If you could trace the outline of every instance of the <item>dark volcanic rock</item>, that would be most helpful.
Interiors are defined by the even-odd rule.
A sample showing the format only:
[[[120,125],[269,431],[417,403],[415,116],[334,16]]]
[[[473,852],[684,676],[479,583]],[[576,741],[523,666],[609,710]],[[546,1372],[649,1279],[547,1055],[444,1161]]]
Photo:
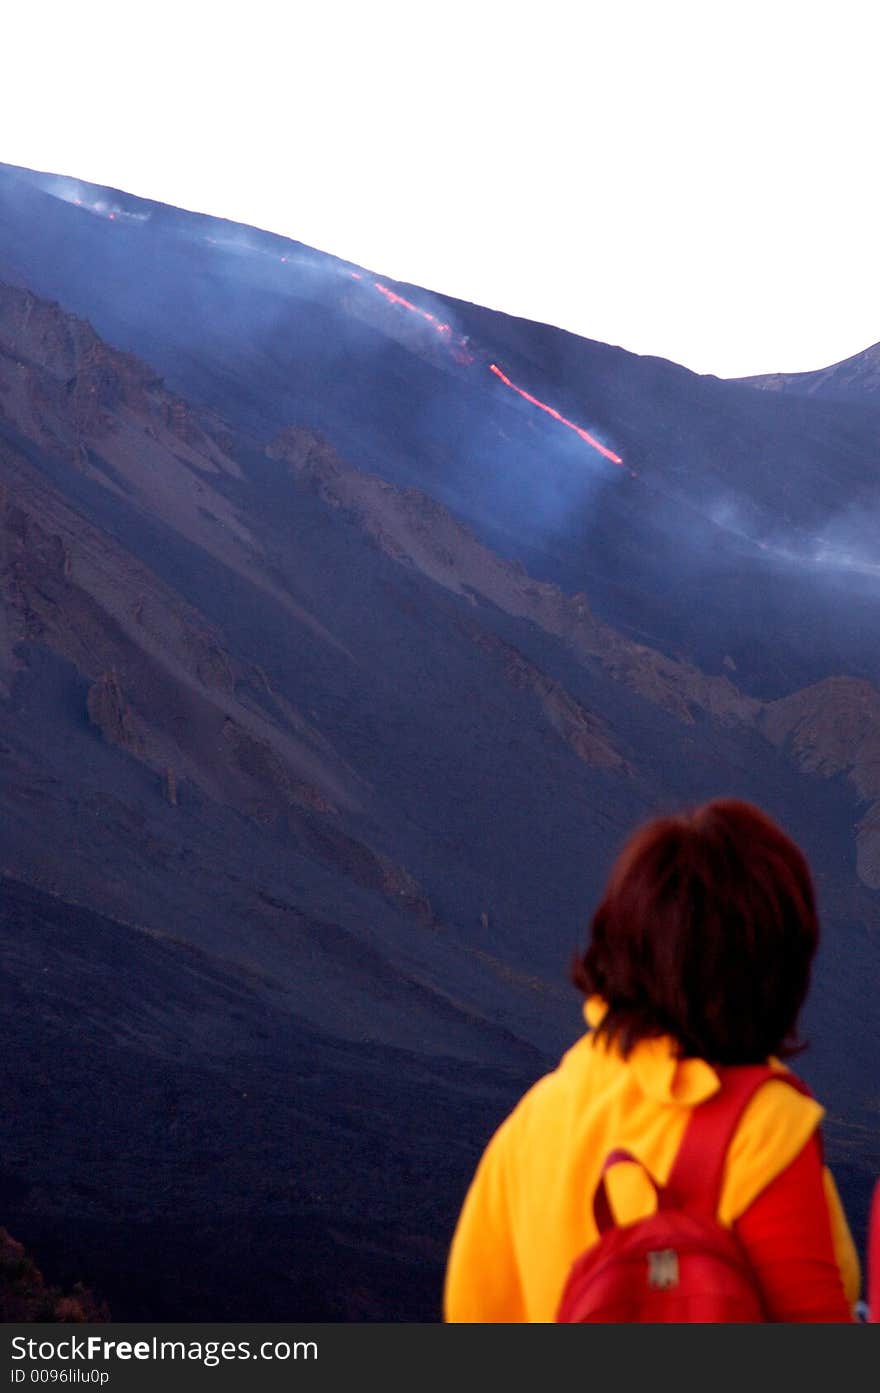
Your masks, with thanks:
[[[860,879],[873,890],[880,890],[880,691],[870,683],[844,677],[830,677],[823,682],[768,705],[762,716],[762,726],[771,740],[790,749],[793,755],[804,768],[828,777],[847,774],[864,809],[857,826],[857,868]]]
[[[90,719],[107,741],[137,754],[142,751],[144,743],[136,728],[136,719],[130,707],[125,700],[115,671],[103,674],[89,690],[87,701],[87,708]]]
[[[113,223],[0,166],[0,262],[18,282],[0,290],[0,853],[7,1054],[0,1220],[62,1289],[83,1280],[109,1301],[115,1319],[437,1319],[446,1243],[475,1161],[506,1109],[582,1028],[567,967],[623,835],[651,813],[723,793],[755,799],[801,841],[815,870],[823,922],[801,1070],[829,1108],[825,1143],[860,1243],[877,1155],[877,682],[877,592],[869,520],[877,506],[877,406],[759,392],[402,286],[396,292],[450,324],[449,338],[334,260],[256,232],[234,247],[221,223],[119,196]],[[626,462],[620,469],[503,385],[488,364],[608,441]]]

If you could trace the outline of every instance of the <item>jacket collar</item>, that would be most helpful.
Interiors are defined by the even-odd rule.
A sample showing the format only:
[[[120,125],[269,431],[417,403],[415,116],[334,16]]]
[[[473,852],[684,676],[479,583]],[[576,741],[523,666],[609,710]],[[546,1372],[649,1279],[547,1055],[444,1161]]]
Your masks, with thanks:
[[[701,1102],[718,1091],[721,1085],[717,1072],[705,1061],[697,1058],[678,1058],[671,1037],[662,1036],[641,1040],[633,1049],[626,1063],[632,1071],[642,1093],[655,1102],[691,1105]],[[584,1005],[584,1016],[588,1027],[594,1030],[608,1012],[607,1002],[595,995],[588,998]],[[622,1062],[619,1052],[615,1048],[610,1054]]]

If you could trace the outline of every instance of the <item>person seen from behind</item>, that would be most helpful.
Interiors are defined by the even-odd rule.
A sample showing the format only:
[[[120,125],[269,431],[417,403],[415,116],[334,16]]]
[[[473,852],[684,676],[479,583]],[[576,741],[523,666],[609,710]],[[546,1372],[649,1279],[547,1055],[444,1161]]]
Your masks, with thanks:
[[[617,858],[592,921],[589,945],[573,966],[573,980],[583,994],[587,1031],[565,1054],[557,1067],[529,1090],[489,1141],[467,1193],[448,1254],[442,1316],[448,1322],[552,1322],[558,1318],[572,1264],[600,1238],[592,1199],[602,1185],[614,1224],[625,1227],[653,1213],[672,1171],[686,1128],[699,1104],[723,1095],[740,1066],[767,1065],[784,1080],[789,1058],[803,1048],[796,1033],[820,934],[812,878],[803,853],[770,817],[751,803],[719,798],[691,811],[656,819],[634,832]],[[770,1077],[748,1098],[719,1165],[715,1219],[739,1241],[765,1318],[774,1322],[854,1322],[861,1278],[858,1258],[833,1177],[823,1161],[821,1131],[824,1110],[811,1094]],[[602,1165],[612,1153],[628,1152],[627,1164]]]

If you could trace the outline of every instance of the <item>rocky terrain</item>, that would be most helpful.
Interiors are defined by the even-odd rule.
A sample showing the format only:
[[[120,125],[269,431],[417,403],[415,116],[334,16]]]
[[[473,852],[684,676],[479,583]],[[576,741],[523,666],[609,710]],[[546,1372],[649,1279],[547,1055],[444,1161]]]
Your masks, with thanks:
[[[860,1244],[880,1150],[876,1060],[880,850],[880,672],[875,565],[864,523],[876,501],[877,406],[764,393],[370,277],[279,239],[116,195],[117,220],[48,193],[37,177],[0,167],[0,793],[6,1109],[0,1222],[26,1248],[53,1289],[83,1283],[121,1319],[437,1319],[446,1244],[472,1168],[492,1128],[580,1029],[579,1003],[566,974],[616,847],[638,819],[723,792],[756,800],[794,834],[813,864],[825,929],[806,1021],[811,1047],[799,1067],[828,1106],[826,1145]],[[607,440],[625,462],[619,468],[488,373],[497,360],[508,378]]]

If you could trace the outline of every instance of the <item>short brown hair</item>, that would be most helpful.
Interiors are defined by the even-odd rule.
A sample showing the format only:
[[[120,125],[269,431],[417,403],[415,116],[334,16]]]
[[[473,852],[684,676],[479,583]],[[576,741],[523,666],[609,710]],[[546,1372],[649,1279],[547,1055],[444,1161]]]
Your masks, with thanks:
[[[626,1055],[641,1038],[669,1034],[682,1054],[720,1064],[762,1063],[769,1055],[788,1056],[805,1047],[796,1038],[797,1019],[808,989],[819,933],[812,876],[803,853],[766,813],[748,802],[717,798],[701,807],[653,820],[630,836],[612,868],[602,901],[592,919],[589,947],[573,964],[572,980],[586,995],[599,994],[609,1006],[598,1032]]]

